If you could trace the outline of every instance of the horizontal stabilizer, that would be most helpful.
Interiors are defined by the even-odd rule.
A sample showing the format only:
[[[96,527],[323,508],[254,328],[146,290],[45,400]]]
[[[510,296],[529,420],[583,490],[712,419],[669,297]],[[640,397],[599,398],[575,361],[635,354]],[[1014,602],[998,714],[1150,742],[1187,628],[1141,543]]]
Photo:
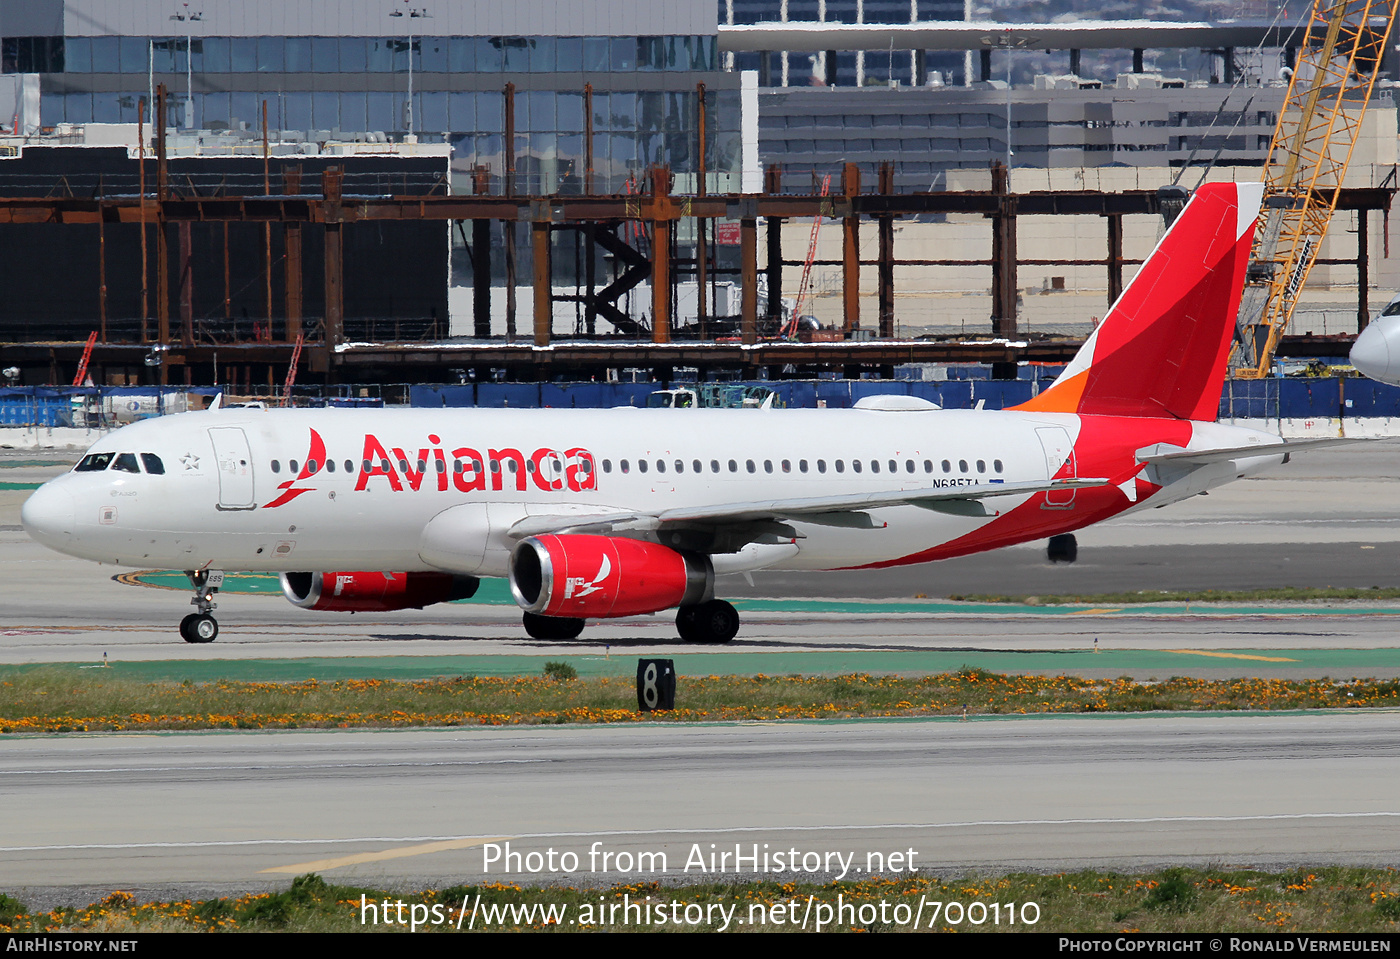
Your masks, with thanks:
[[[1326,438],[1288,441],[1271,444],[1256,444],[1231,448],[1200,450],[1189,450],[1164,444],[1159,444],[1138,450],[1135,456],[1139,461],[1150,465],[1169,464],[1186,465],[1191,464],[1204,465],[1210,463],[1259,456],[1289,455],[1294,452],[1318,448],[1354,445],[1377,442],[1373,439],[1343,438]]]

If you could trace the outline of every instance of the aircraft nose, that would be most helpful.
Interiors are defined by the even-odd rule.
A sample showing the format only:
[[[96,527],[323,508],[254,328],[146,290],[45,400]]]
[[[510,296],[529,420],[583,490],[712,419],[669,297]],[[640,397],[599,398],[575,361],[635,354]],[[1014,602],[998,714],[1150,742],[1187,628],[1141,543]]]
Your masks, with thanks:
[[[1365,376],[1384,382],[1393,383],[1400,382],[1400,369],[1392,365],[1394,355],[1390,341],[1393,337],[1400,336],[1400,329],[1393,320],[1400,318],[1387,317],[1372,322],[1357,337],[1350,352],[1350,360],[1353,366]]]
[[[59,549],[71,539],[75,525],[75,505],[73,497],[67,490],[56,488],[52,482],[38,488],[26,501],[21,508],[21,522],[27,533],[38,542]]]

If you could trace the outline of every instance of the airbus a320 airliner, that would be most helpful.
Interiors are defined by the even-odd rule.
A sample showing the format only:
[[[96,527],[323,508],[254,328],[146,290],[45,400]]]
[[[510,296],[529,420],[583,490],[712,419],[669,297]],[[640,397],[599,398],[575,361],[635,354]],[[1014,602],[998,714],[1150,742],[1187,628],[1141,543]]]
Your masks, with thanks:
[[[213,600],[225,571],[279,571],[285,596],[298,606],[317,610],[388,611],[469,597],[482,577],[507,577],[531,637],[576,638],[586,621],[675,610],[679,636],[697,642],[728,642],[740,629],[735,607],[714,595],[715,574],[762,569],[823,570],[922,563],[1061,534],[1128,511],[1164,505],[1284,462],[1292,448],[1271,434],[1214,423],[1262,187],[1256,183],[1201,186],[1075,359],[1049,389],[1011,411],[941,410],[926,403],[886,398],[847,410],[378,410],[218,408],[139,422],[100,439],[72,471],[43,485],[23,506],[22,521],[30,536],[55,550],[104,563],[187,570],[197,609],[180,624],[184,640],[209,643],[218,633]]]

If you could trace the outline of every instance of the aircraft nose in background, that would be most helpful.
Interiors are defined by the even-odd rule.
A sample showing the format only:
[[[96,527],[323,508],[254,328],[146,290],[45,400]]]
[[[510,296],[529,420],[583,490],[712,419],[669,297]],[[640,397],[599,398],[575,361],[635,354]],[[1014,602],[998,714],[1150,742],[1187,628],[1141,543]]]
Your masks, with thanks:
[[[70,540],[75,527],[75,505],[73,497],[67,490],[56,488],[52,482],[37,489],[25,502],[21,508],[21,522],[27,533],[35,540],[45,545],[59,547]]]
[[[1357,337],[1350,352],[1350,360],[1353,366],[1364,375],[1383,382],[1392,383],[1400,382],[1400,366],[1393,365],[1400,357],[1399,342],[1392,346],[1392,340],[1400,340],[1400,316],[1394,317],[1383,317],[1372,322]]]

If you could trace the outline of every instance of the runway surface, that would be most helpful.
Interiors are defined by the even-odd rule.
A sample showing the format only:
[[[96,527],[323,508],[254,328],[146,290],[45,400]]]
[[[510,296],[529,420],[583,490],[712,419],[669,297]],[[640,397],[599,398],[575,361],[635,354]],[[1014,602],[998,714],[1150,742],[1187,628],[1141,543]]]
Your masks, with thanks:
[[[693,846],[854,854],[917,851],[916,864],[944,870],[1220,863],[1263,865],[1396,862],[1400,854],[1400,713],[1097,717],[734,725],[44,736],[0,738],[0,794],[8,814],[0,838],[0,887],[23,900],[88,902],[117,887],[183,895],[283,886],[297,872],[421,888],[483,875],[484,842],[509,840],[514,851],[570,850],[581,857],[580,874],[534,876],[563,881],[617,878],[588,872],[588,850],[666,853],[669,879],[703,878],[682,868]],[[1400,585],[1400,445],[1304,454],[1271,475],[1080,532],[1080,563],[1052,567],[1038,544],[905,570],[723,578],[720,591],[744,610],[741,637],[720,651],[677,644],[669,615],[590,625],[578,643],[529,641],[510,605],[458,604],[377,616],[304,613],[270,592],[220,596],[218,643],[190,647],[174,634],[188,594],[113,581],[117,570],[59,556],[29,541],[17,524],[26,489],[60,469],[0,454],[0,664],[100,663],[145,676],[430,675],[445,672],[537,672],[543,659],[569,658],[585,673],[628,671],[639,654],[672,654],[686,672],[927,671],[964,665],[1110,676],[1400,676],[1400,602],[1218,607],[997,607],[946,600],[950,595],[1084,593],[1169,589]]]
[[[572,873],[542,868],[533,879],[574,882],[635,877],[703,880],[716,874],[683,866],[694,850],[788,851],[856,854],[850,874],[896,852],[921,870],[1119,868],[1186,862],[1270,866],[1337,863],[1393,864],[1400,855],[1400,714],[1038,718],[729,725],[79,736],[9,740],[0,756],[0,792],[7,811],[0,866],[9,893],[110,884],[208,893],[276,884],[311,870],[342,881],[413,886],[492,877],[529,880],[523,860],[512,870],[485,861],[487,841],[519,853],[572,850],[580,859]],[[665,853],[667,870],[618,871],[616,854]],[[588,858],[593,849],[614,853],[612,870]]]

